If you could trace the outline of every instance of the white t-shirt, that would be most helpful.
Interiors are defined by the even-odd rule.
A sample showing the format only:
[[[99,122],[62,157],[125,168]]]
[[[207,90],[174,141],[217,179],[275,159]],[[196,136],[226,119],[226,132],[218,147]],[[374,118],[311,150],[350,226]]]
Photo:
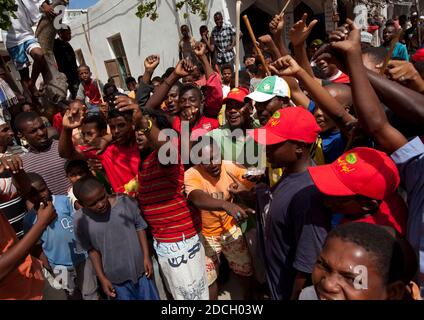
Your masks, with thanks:
[[[3,37],[5,44],[6,48],[11,48],[19,45],[35,37],[32,27],[39,22],[42,16],[40,9],[41,5],[46,1],[44,0],[17,0],[15,2],[18,8],[15,14],[17,18],[11,19],[12,27],[7,31],[3,31]]]

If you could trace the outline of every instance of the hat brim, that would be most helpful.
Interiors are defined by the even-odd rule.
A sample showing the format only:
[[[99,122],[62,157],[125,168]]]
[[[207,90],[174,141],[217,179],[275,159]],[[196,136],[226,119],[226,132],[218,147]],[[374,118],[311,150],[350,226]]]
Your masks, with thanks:
[[[344,184],[340,180],[335,173],[331,165],[323,165],[314,167],[307,168],[310,174],[314,183],[320,192],[326,195],[331,196],[352,196],[356,194]]]
[[[281,143],[286,141],[289,139],[277,135],[268,130],[264,127],[265,128],[259,128],[254,130],[248,131],[248,133],[258,144],[265,145],[273,145]],[[266,134],[258,134],[261,132],[266,132]]]
[[[256,102],[265,102],[270,100],[277,96],[276,94],[268,94],[256,91],[254,91],[245,97],[251,99]]]
[[[225,99],[224,97],[222,104],[226,105],[228,101],[232,100],[240,103],[245,103],[245,98],[241,99],[236,99],[232,97],[226,97]]]

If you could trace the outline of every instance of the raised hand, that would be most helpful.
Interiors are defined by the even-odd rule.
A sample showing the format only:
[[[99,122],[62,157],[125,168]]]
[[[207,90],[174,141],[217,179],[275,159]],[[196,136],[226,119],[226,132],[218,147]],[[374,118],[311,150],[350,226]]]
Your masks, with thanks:
[[[302,18],[302,19],[295,23],[289,32],[289,36],[290,40],[294,47],[297,47],[304,44],[306,40],[309,36],[313,28],[318,22],[318,20],[313,20],[308,26],[306,22],[308,15],[305,13]]]
[[[17,155],[12,155],[10,156],[5,156],[0,159],[1,166],[2,166],[7,170],[13,174],[17,174],[19,171],[23,170],[23,166],[22,159]]]
[[[64,128],[72,130],[81,126],[83,118],[84,118],[84,111],[80,109],[77,113],[73,113],[73,111],[71,110],[67,110],[63,118],[62,124]]]
[[[330,39],[332,48],[338,52],[345,55],[355,53],[360,54],[361,50],[360,35],[360,31],[351,19],[347,19],[346,24],[339,28],[330,35]]]
[[[282,33],[284,26],[285,22],[284,17],[285,16],[275,15],[269,25],[269,29],[272,35],[277,35]]]
[[[136,101],[132,99],[127,96],[117,96],[114,102],[117,109],[122,112],[129,111],[131,110],[133,113],[133,119],[136,124],[141,119],[142,115],[142,113],[140,107],[136,102]]]
[[[146,71],[154,71],[160,63],[160,56],[158,55],[151,55],[145,58],[144,65]]]
[[[206,52],[206,47],[205,43],[201,42],[197,42],[194,46],[193,48],[194,52],[198,58],[205,56]]]
[[[195,68],[195,67],[191,61],[187,59],[182,59],[184,60],[179,61],[174,71],[174,72],[178,77],[182,78],[187,76],[193,72]]]
[[[302,69],[294,59],[289,55],[287,55],[275,61],[270,65],[270,69],[272,69],[272,72],[280,76],[288,76],[295,77]]]
[[[50,223],[56,219],[57,215],[57,214],[53,205],[50,201],[46,203],[48,204],[42,203],[41,202],[37,213],[37,222],[35,223],[39,223],[45,227],[46,227],[51,224]]]

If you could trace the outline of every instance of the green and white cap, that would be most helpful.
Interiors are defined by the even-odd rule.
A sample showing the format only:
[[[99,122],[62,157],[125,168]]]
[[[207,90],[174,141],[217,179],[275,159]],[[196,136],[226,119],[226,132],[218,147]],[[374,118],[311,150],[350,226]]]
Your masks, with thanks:
[[[262,80],[262,82],[257,86],[256,90],[247,96],[246,98],[249,98],[256,102],[265,102],[277,96],[285,98],[291,98],[290,88],[287,82],[283,79],[277,76],[269,76]]]

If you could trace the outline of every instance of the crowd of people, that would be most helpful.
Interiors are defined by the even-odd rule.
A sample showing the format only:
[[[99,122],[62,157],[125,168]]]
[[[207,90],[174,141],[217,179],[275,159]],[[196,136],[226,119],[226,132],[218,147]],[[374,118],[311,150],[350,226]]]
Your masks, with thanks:
[[[302,300],[420,300],[424,290],[424,129],[424,55],[419,47],[405,46],[403,37],[396,38],[399,27],[391,20],[385,24],[382,46],[372,47],[369,34],[348,20],[324,40],[309,37],[317,22],[305,15],[289,30],[290,51],[284,42],[284,16],[276,15],[269,24],[269,34],[258,38],[264,59],[255,52],[246,53],[240,72],[234,69],[236,31],[218,11],[214,16],[215,26],[210,35],[207,26],[200,27],[201,41],[194,40],[187,26],[181,26],[180,61],[161,76],[152,77],[161,63],[159,55],[149,55],[144,62],[144,75],[126,78],[127,91],[120,90],[111,79],[102,88],[87,65],[77,65],[70,42],[71,30],[67,27],[60,29],[54,46],[58,68],[68,78],[69,100],[48,117],[37,102],[42,90],[34,84],[46,62],[41,48],[30,30],[26,6],[19,1],[17,15],[5,36],[7,49],[19,72],[29,99],[11,89],[6,70],[0,70],[0,149],[0,299],[145,300],[217,300],[223,285],[233,273],[243,299]],[[40,1],[39,14],[53,14],[47,2]],[[34,58],[33,73],[29,76],[29,54]]]

